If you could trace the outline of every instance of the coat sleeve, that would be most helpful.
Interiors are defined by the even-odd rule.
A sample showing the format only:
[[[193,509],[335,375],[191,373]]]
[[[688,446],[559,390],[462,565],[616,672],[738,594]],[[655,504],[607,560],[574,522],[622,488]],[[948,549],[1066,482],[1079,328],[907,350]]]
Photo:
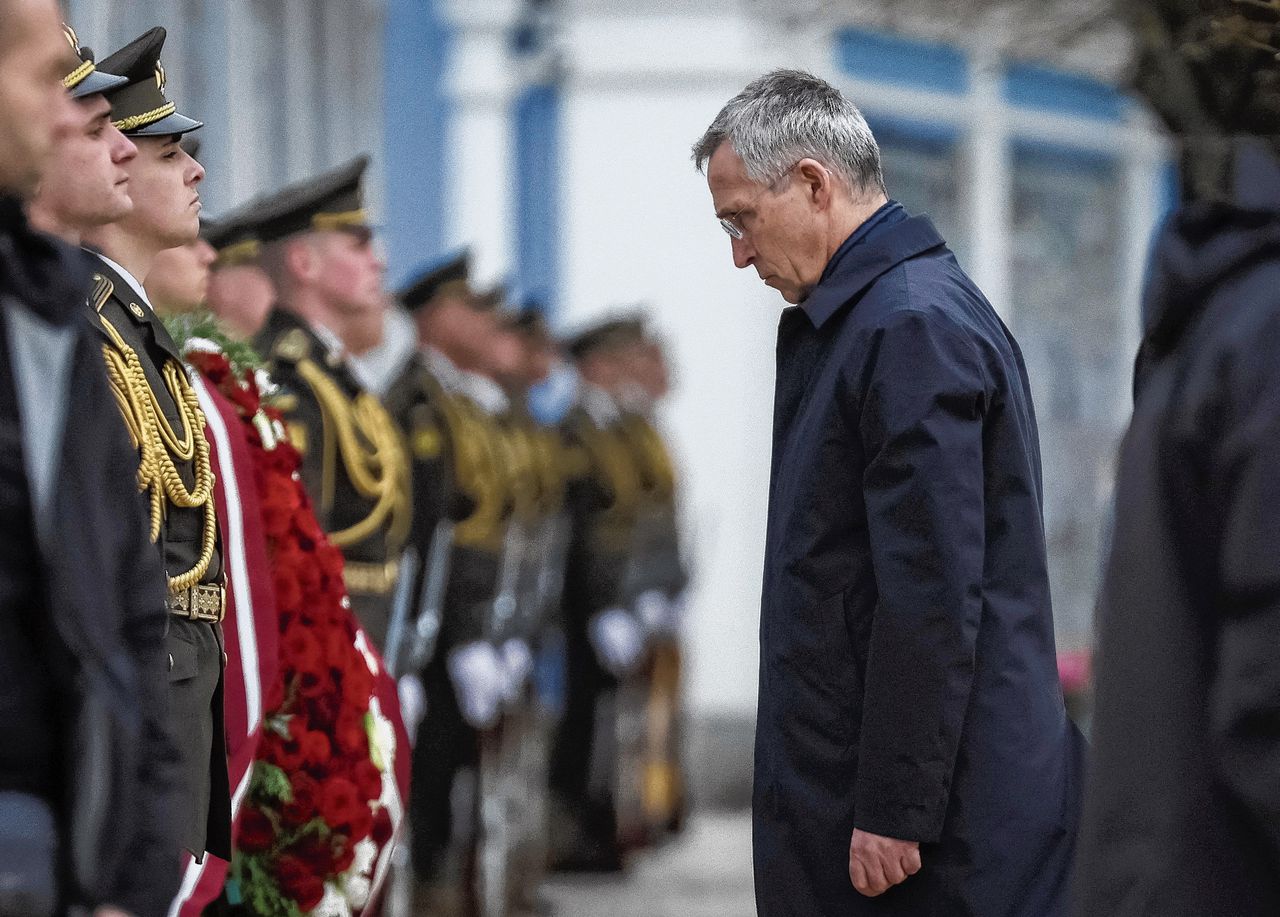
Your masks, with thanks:
[[[1280,377],[1274,370],[1275,347],[1280,347],[1280,322],[1272,322],[1273,327],[1260,334],[1253,350],[1265,358],[1231,393],[1231,404],[1245,409],[1224,437],[1212,476],[1225,490],[1220,549],[1217,559],[1220,594],[1213,597],[1218,616],[1209,698],[1209,724],[1214,766],[1221,782],[1254,827],[1274,868],[1280,870],[1280,732],[1280,527]]]
[[[987,391],[973,341],[943,318],[907,310],[890,318],[874,343],[859,423],[866,464],[863,486],[878,601],[872,621],[864,694],[855,803],[855,826],[875,834],[923,842],[938,841],[947,807],[951,779],[974,671],[975,643],[980,616],[984,547],[984,485],[983,424]]]

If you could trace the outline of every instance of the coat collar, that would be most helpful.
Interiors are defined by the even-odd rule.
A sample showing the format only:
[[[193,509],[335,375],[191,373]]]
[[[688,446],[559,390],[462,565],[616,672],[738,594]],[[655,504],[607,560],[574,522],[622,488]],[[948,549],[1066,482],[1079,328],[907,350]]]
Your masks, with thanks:
[[[137,325],[150,327],[156,344],[171,357],[181,363],[183,359],[181,352],[161,320],[149,303],[141,286],[135,278],[116,263],[100,253],[94,252],[96,274],[105,278],[112,284],[112,295],[121,305],[121,310],[130,321]]]
[[[816,329],[820,329],[840,308],[860,294],[877,279],[901,263],[928,251],[945,245],[944,240],[926,216],[907,217],[900,209],[897,214],[878,212],[884,218],[859,238],[860,227],[837,251],[828,265],[820,282],[800,306]]]

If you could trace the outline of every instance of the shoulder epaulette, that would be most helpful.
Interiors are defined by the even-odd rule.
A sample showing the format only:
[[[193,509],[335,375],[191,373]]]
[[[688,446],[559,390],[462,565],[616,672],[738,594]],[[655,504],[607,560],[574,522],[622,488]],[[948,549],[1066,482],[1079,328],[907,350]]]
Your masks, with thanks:
[[[89,301],[96,312],[100,312],[103,307],[114,291],[114,284],[101,274],[93,274],[93,285],[90,296]]]
[[[298,362],[308,357],[310,350],[310,342],[305,332],[295,327],[280,337],[273,346],[272,356],[288,362]]]

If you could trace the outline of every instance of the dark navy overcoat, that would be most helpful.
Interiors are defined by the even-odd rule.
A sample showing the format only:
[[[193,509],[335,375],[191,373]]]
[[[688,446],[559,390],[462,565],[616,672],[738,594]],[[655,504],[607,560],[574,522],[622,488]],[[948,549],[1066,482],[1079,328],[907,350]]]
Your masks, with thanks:
[[[910,217],[892,201],[845,242],[804,304],[785,310],[779,328],[773,450],[761,624],[761,656],[753,815],[756,894],[760,917],[849,917],[866,914],[923,917],[1057,917],[1068,912],[1065,898],[1079,812],[1082,740],[1065,713],[1057,671],[1046,559],[1038,436],[1027,374],[1016,342],[925,217]],[[921,842],[923,870],[878,898],[864,898],[852,887],[847,868],[852,829]]]

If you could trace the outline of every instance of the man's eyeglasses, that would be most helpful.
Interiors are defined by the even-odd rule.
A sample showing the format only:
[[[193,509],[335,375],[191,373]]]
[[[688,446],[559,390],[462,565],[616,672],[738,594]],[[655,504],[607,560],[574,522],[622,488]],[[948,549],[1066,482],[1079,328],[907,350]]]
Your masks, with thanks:
[[[741,214],[753,208],[765,192],[773,190],[798,165],[800,160],[793,164],[776,180],[766,185],[745,205],[737,211],[725,217],[717,217],[720,227],[733,239],[738,240],[744,239],[746,230],[738,220]]]

